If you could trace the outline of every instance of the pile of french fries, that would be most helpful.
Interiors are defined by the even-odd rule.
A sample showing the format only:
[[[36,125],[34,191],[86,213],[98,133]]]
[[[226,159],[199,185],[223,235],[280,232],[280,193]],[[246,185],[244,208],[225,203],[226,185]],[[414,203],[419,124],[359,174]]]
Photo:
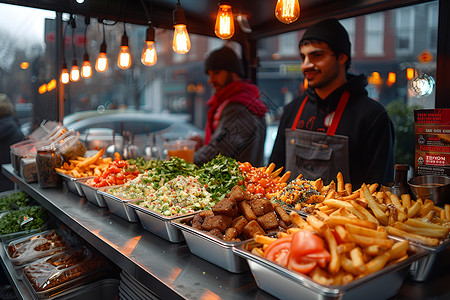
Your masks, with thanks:
[[[277,232],[277,238],[279,238],[293,234],[300,230],[309,230],[322,237],[326,242],[331,258],[325,269],[317,266],[308,274],[315,282],[325,285],[343,285],[361,277],[377,271],[388,265],[396,263],[408,258],[409,241],[405,240],[397,242],[388,238],[388,234],[383,226],[379,226],[378,222],[363,220],[354,217],[335,214],[329,216],[323,213],[309,215],[305,220],[294,211],[289,214],[297,227],[290,228],[285,232]],[[264,252],[267,248],[276,238],[258,235],[255,238],[255,242],[261,244],[261,247],[254,247],[251,251],[254,255],[264,256]]]
[[[450,225],[450,204],[445,204],[444,208],[434,205],[433,201],[426,199],[418,199],[414,201],[409,194],[404,194],[400,197],[388,191],[378,190],[379,184],[373,184],[369,185],[363,184],[360,189],[353,191],[350,183],[344,183],[342,174],[338,172],[337,179],[337,183],[332,182],[329,186],[324,186],[320,179],[315,182],[316,187],[322,194],[314,199],[315,204],[302,203],[295,207],[296,210],[314,211],[323,218],[336,215],[370,221],[385,227],[388,234],[401,237],[417,243],[429,246],[437,246],[449,237]]]
[[[78,157],[68,162],[64,162],[62,166],[58,168],[54,168],[57,172],[65,174],[74,178],[80,178],[94,176],[98,176],[102,174],[106,170],[112,159],[111,157],[103,158],[102,156],[104,153],[104,149],[98,150],[98,152],[91,156],[85,157]]]

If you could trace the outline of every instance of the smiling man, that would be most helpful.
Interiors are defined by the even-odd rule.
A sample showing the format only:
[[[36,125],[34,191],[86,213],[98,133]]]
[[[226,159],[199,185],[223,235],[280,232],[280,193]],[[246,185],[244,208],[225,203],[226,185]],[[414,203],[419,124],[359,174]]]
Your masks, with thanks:
[[[293,101],[284,108],[270,161],[281,167],[292,172],[291,179],[300,174],[306,179],[313,180],[320,178],[327,184],[336,178],[338,172],[343,173],[345,182],[351,182],[357,190],[363,183],[379,183],[386,184],[393,181],[394,167],[394,130],[393,125],[386,111],[382,105],[369,97],[365,88],[367,81],[364,75],[353,75],[348,73],[351,61],[351,45],[347,31],[336,19],[326,19],[312,26],[306,30],[299,44],[302,71],[308,82],[308,88],[301,98]]]
[[[205,71],[209,78],[209,82],[216,92],[207,102],[208,108],[204,145],[197,150],[194,155],[194,163],[200,165],[211,160],[219,154],[234,158],[242,162],[249,162],[255,166],[261,166],[263,159],[263,151],[266,131],[265,114],[268,108],[260,99],[260,94],[257,86],[243,79],[243,67],[241,61],[230,47],[225,46],[211,53],[205,63]]]

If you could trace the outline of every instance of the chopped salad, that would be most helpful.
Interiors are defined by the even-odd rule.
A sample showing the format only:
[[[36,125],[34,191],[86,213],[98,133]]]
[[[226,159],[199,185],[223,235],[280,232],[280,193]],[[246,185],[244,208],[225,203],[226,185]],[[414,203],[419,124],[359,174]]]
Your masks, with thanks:
[[[202,210],[209,209],[215,204],[209,193],[206,189],[204,185],[199,182],[195,177],[179,175],[177,177],[171,180],[166,183],[154,193],[150,194],[137,204],[140,206],[146,208],[166,216],[173,216],[191,213]]]

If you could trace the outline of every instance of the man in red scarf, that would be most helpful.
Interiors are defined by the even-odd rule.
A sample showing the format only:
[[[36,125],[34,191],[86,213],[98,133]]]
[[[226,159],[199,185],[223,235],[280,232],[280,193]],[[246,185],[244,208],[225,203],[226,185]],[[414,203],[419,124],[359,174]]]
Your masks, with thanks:
[[[226,46],[211,53],[205,63],[205,71],[209,76],[209,82],[217,92],[207,101],[208,109],[204,145],[197,150],[194,155],[194,163],[200,165],[209,161],[219,154],[230,157],[242,162],[249,162],[255,166],[261,166],[263,162],[263,150],[266,131],[265,114],[268,108],[261,100],[258,88],[253,84],[243,79],[243,67],[239,59],[232,49]]]

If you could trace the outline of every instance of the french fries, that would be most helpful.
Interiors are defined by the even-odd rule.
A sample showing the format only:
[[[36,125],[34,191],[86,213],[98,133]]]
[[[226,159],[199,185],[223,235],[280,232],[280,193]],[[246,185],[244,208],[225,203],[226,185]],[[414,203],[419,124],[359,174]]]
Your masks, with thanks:
[[[308,274],[312,280],[325,285],[334,285],[345,284],[353,280],[377,271],[387,266],[408,257],[409,241],[405,240],[398,242],[388,238],[388,233],[382,225],[366,220],[361,220],[355,217],[351,218],[338,216],[330,216],[322,220],[314,213],[308,216],[305,220],[295,212],[291,212],[290,215],[293,221],[299,228],[289,228],[286,232],[277,234],[278,238],[294,234],[300,230],[308,230],[312,231],[323,239],[327,249],[330,254],[330,259],[326,266],[322,266],[316,265]],[[256,235],[255,240],[259,245],[258,250],[252,249],[252,254],[263,256],[269,245],[276,240],[275,238]]]
[[[110,157],[106,158],[102,158],[104,151],[103,149],[92,156],[88,157],[78,157],[75,159],[69,161],[69,163],[65,162],[61,167],[55,169],[57,172],[65,174],[74,178],[80,178],[93,176],[97,176],[103,173],[107,168],[112,160]]]
[[[377,190],[379,184],[362,184],[360,189],[352,191],[347,184],[343,182],[342,174],[338,173],[336,185],[330,184],[326,190],[322,188],[324,199],[318,203],[311,205],[304,203],[298,209],[308,206],[307,213],[313,212],[330,226],[354,224],[355,220],[362,220],[370,222],[375,227],[381,225],[386,227],[386,231],[390,234],[405,238],[415,242],[430,246],[436,246],[449,237],[450,231],[450,205],[445,203],[444,207],[435,206],[431,200],[423,199],[412,200],[410,194],[405,194],[400,197],[383,189]],[[354,225],[362,226],[362,223]],[[341,231],[340,235],[344,236]]]

